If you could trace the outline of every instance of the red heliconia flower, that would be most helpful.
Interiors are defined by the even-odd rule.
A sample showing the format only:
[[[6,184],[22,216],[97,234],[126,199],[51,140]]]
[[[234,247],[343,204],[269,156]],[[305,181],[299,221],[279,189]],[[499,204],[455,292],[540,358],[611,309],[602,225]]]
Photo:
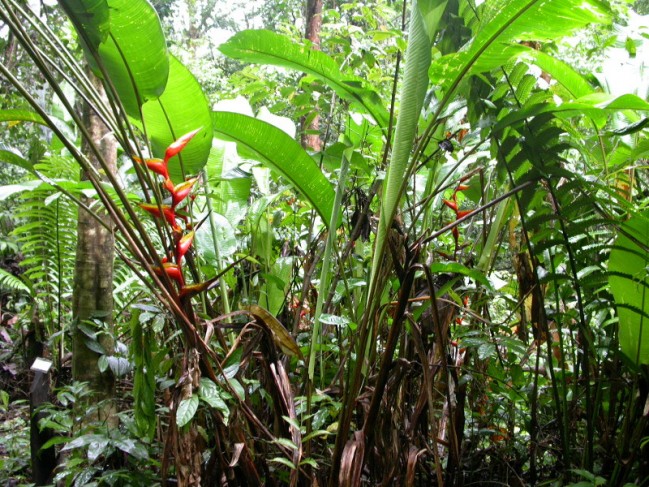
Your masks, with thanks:
[[[171,179],[170,178],[166,178],[163,184],[164,184],[164,187],[171,193],[173,193],[174,189],[174,185]]]
[[[459,219],[471,213],[474,210],[457,210],[456,213],[457,219]]]
[[[179,265],[181,260],[190,248],[192,244],[195,233],[193,230],[180,238],[176,245],[176,261]]]
[[[199,178],[192,178],[175,186],[171,192],[172,194],[172,207],[174,208],[188,196],[193,186]]]
[[[164,177],[165,179],[169,179],[168,171],[167,162],[159,158],[147,159],[142,160],[141,158],[134,156],[133,158],[136,162],[141,164],[144,163],[149,169],[155,173]]]
[[[174,263],[167,262],[163,264],[162,268],[158,267],[153,267],[154,272],[158,275],[162,277],[163,272],[171,279],[177,283],[181,288],[184,286],[184,280],[180,266]]]
[[[181,152],[190,141],[202,128],[199,128],[182,136],[171,144],[168,147],[165,153],[164,161],[168,162],[169,159],[174,156]]]
[[[459,231],[457,227],[458,226],[456,226],[452,228],[452,234],[454,238],[456,245],[457,245],[459,238]]]
[[[450,200],[444,199],[443,202],[446,206],[457,212],[458,208],[457,206],[457,202]]]
[[[177,229],[179,227],[176,223],[176,217],[174,209],[168,205],[161,205],[145,203],[140,203],[140,208],[157,218],[163,218],[171,225],[173,229]],[[160,211],[162,208],[162,213]]]
[[[470,186],[463,184],[459,184],[456,189],[456,192],[461,191],[467,190],[471,187]]]

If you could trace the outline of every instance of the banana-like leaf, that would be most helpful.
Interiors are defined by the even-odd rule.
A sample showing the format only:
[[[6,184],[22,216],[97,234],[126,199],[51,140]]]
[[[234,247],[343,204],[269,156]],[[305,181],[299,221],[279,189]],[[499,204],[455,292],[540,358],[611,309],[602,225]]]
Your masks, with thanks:
[[[260,120],[241,114],[230,112],[213,112],[214,132],[216,137],[236,142],[240,150],[247,152],[254,158],[270,166],[281,174],[307,198],[322,218],[323,222],[328,225],[331,217],[335,196],[334,190],[315,162],[297,142],[280,129]]]
[[[576,30],[591,23],[602,23],[610,21],[610,10],[601,0],[494,0],[484,9],[481,26],[476,35],[461,51],[439,58],[432,64],[429,73],[434,85],[441,86],[445,96],[448,100],[463,79],[470,75],[484,72],[503,65],[517,52],[517,43],[526,40],[537,41],[552,40],[571,34]]]
[[[164,92],[160,97],[145,103],[142,109],[143,117],[147,135],[151,142],[154,157],[163,157],[166,149],[170,144],[181,136],[196,129],[202,128],[177,157],[171,159],[169,165],[170,177],[176,182],[182,181],[186,176],[198,173],[206,163],[211,149],[213,133],[212,119],[208,101],[195,77],[175,57],[169,56],[170,68],[168,82]]]
[[[0,162],[11,164],[24,169],[28,171],[33,172],[33,166],[31,162],[25,159],[19,155],[10,150],[0,149]]]
[[[342,73],[339,68],[338,63],[325,53],[296,43],[289,37],[266,30],[246,30],[235,35],[219,47],[220,51],[227,56],[247,62],[273,65],[296,70],[312,75],[328,85],[343,99],[357,103],[365,109],[382,129],[387,130],[389,115],[378,93],[368,86],[365,80],[359,77]]]
[[[169,71],[169,59],[165,39],[159,19],[155,10],[147,0],[62,0],[62,4],[78,32],[86,53],[86,57],[98,76],[103,77],[94,55],[97,55],[126,110],[127,114],[135,118],[140,119],[140,108],[142,104],[161,95],[165,88]]]
[[[47,124],[39,114],[30,110],[10,109],[5,110],[0,110],[0,122],[7,122],[11,123],[24,122],[32,122],[37,123],[41,125],[47,126]]]
[[[630,218],[622,227],[615,242],[614,248],[611,252],[608,265],[609,277],[609,284],[616,303],[619,319],[619,342],[622,353],[635,365],[644,364],[649,364],[649,211]]]
[[[431,40],[438,25],[426,25],[424,15],[428,12],[440,12],[433,3],[441,7],[442,12],[447,2],[443,0],[427,0],[420,3],[414,3],[411,12],[405,70],[400,96],[400,107],[395,130],[394,142],[384,188],[372,266],[370,289],[373,289],[376,284],[375,280],[383,261],[383,254],[386,248],[388,231],[397,212],[407,174],[407,169],[420,115],[428,85],[428,68],[431,62]],[[433,20],[439,21],[440,14],[430,15]]]
[[[68,16],[78,32],[82,35],[83,44],[85,49],[97,49],[101,43],[105,41],[108,35],[110,27],[109,22],[109,9],[107,0],[60,0],[59,4]]]

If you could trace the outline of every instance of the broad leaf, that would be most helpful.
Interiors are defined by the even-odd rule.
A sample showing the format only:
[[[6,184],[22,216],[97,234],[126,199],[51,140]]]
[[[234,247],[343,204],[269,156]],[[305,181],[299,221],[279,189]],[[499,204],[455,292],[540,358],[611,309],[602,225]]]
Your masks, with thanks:
[[[59,3],[72,22],[76,29],[82,36],[83,43],[86,48],[91,47],[96,50],[102,42],[106,40],[109,30],[109,9],[107,0],[60,0]]]
[[[31,162],[25,159],[12,151],[8,150],[0,149],[0,162],[14,165],[22,168],[28,171],[33,172],[33,166]]]
[[[166,149],[170,144],[181,136],[196,129],[201,129],[179,155],[171,159],[169,165],[170,177],[177,183],[184,180],[186,176],[197,174],[203,167],[207,161],[211,149],[213,133],[212,119],[208,102],[200,86],[194,76],[174,57],[170,55],[170,69],[168,82],[164,92],[160,97],[145,104],[142,109],[147,134],[152,143],[153,157],[163,157]]]
[[[502,130],[506,127],[531,117],[544,113],[552,113],[559,117],[588,116],[595,119],[606,119],[602,115],[608,110],[624,110],[649,111],[649,103],[634,95],[629,94],[616,97],[612,95],[604,93],[592,93],[574,101],[557,105],[553,103],[543,103],[526,106],[507,115],[500,120],[493,126],[493,132],[496,133]]]
[[[396,215],[407,180],[410,157],[415,140],[420,116],[428,86],[427,72],[431,62],[431,39],[435,34],[431,32],[432,26],[425,26],[422,12],[417,8],[413,8],[411,13],[405,69],[400,94],[400,106],[395,129],[393,146],[387,173],[384,183],[379,222],[377,230],[371,273],[369,298],[372,298],[382,264],[388,240],[388,231]],[[422,2],[430,7],[431,2]],[[436,13],[433,17],[438,18]]]
[[[47,126],[47,124],[39,114],[30,110],[10,109],[5,110],[0,110],[0,122],[7,122],[11,123],[24,122],[32,122]]]
[[[108,0],[103,2],[95,0],[67,0],[62,3],[80,36],[89,62],[98,76],[103,77],[96,56],[105,69],[126,111],[130,116],[140,119],[140,106],[147,101],[158,97],[165,89],[169,72],[169,61],[165,38],[155,9],[145,0]]]
[[[182,427],[189,423],[194,416],[198,408],[199,402],[199,397],[196,395],[192,395],[191,397],[182,400],[178,406],[176,413],[176,423],[178,427]]]
[[[245,150],[256,158],[279,172],[305,196],[320,215],[324,223],[328,224],[332,213],[335,194],[331,185],[327,179],[322,173],[315,162],[298,143],[281,130],[267,123],[248,116],[229,112],[213,112],[214,132],[216,137],[236,142],[241,150]]]
[[[378,125],[386,130],[388,124],[389,116],[378,93],[368,86],[365,80],[356,76],[342,73],[339,68],[338,63],[325,53],[296,43],[289,37],[266,30],[246,30],[235,35],[219,47],[222,53],[233,58],[252,63],[268,64],[296,70],[312,75],[328,85],[342,98],[348,101],[355,102],[364,107],[372,116]]]
[[[616,303],[619,320],[619,341],[622,353],[635,365],[644,364],[649,364],[649,211],[635,216],[622,225],[617,237],[614,248],[611,252],[608,266],[610,287]]]
[[[250,175],[239,168],[242,162],[237,152],[237,147],[235,143],[222,141],[217,139],[214,143],[205,169],[208,177],[207,185],[210,190],[210,194],[213,199],[213,210],[217,213],[222,215],[229,220],[231,226],[236,226],[245,216],[248,210],[252,181]]]
[[[224,422],[227,426],[230,410],[222,397],[218,387],[214,382],[207,378],[204,377],[200,379],[199,397],[208,404],[223,414]]]
[[[446,273],[461,274],[468,277],[490,289],[493,288],[491,283],[487,277],[481,272],[477,270],[469,268],[458,262],[439,262],[431,264],[430,269],[432,273]]]

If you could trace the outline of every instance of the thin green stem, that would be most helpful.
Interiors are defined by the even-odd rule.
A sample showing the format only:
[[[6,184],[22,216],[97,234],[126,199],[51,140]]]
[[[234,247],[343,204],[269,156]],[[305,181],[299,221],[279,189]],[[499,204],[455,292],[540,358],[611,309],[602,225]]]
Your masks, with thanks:
[[[331,278],[331,262],[335,247],[336,239],[336,230],[341,208],[342,199],[345,189],[351,156],[351,150],[347,149],[343,153],[338,181],[332,214],[329,226],[329,232],[325,247],[321,271],[319,289],[316,304],[309,357],[308,370],[308,376],[310,383],[314,380],[316,356],[316,351],[320,351],[320,357],[321,367],[320,374],[321,388],[324,380],[324,365],[322,362],[322,354],[321,350],[322,342],[321,330],[322,328],[320,320],[322,312],[323,304],[329,288],[329,282]]]

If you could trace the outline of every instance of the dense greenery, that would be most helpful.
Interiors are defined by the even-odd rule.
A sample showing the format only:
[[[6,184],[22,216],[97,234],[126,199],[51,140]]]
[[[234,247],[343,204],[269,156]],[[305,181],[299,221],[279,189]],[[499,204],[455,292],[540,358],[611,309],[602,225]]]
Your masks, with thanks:
[[[626,3],[597,0],[436,0],[324,2],[320,50],[301,39],[302,1],[265,2],[242,17],[215,15],[222,1],[66,0],[53,5],[0,0],[0,103],[2,178],[0,201],[2,416],[14,432],[0,441],[0,479],[29,483],[28,434],[24,403],[30,362],[40,354],[53,359],[55,390],[40,423],[55,434],[49,445],[62,456],[54,481],[69,485],[280,485],[646,485],[649,481],[649,356],[648,305],[649,215],[647,211],[647,81],[641,74],[649,23]],[[79,319],[72,308],[81,265],[72,252],[81,236],[80,214],[90,214],[115,237],[114,312]],[[107,400],[93,384],[75,381],[73,339],[96,354],[91,373],[117,380]],[[119,144],[116,172],[82,115],[82,107],[97,115]],[[317,115],[323,151],[310,153],[296,141]],[[612,55],[631,73],[621,90],[610,68]],[[108,98],[101,97],[85,66],[102,80]],[[225,30],[239,31],[216,49],[213,39]]]

